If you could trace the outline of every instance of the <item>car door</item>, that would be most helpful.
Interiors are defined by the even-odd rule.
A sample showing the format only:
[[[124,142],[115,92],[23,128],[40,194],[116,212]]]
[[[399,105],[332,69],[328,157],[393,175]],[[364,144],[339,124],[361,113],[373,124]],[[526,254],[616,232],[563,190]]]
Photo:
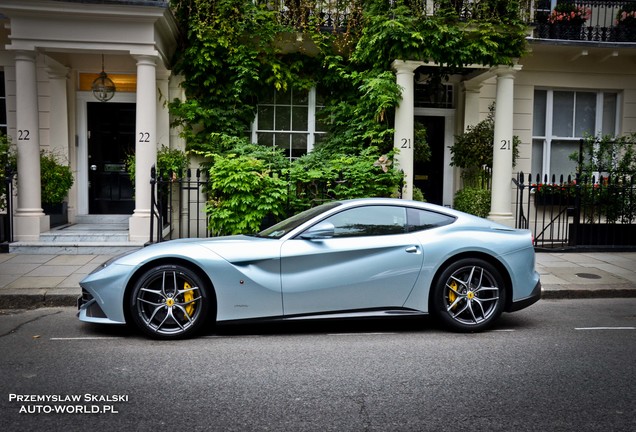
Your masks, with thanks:
[[[345,210],[324,220],[320,224],[333,227],[332,234],[310,239],[298,236],[283,243],[281,250],[281,276],[284,314],[289,315],[393,307],[401,307],[417,280],[423,261],[422,248],[415,236],[406,232],[406,211],[405,207],[372,205]]]

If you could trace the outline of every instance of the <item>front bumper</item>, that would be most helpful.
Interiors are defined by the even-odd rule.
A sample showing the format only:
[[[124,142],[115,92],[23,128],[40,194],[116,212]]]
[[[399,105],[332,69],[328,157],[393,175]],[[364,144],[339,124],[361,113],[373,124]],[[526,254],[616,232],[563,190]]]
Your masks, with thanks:
[[[82,288],[82,295],[77,300],[77,306],[78,310],[77,315],[80,320],[86,322],[105,324],[121,324],[121,323],[108,319],[108,318],[93,296],[89,292]]]
[[[78,311],[78,318],[82,321],[95,323],[112,324],[126,324],[124,309],[124,294],[130,274],[131,267],[115,264],[110,265],[90,274],[81,281],[82,295],[77,301]]]

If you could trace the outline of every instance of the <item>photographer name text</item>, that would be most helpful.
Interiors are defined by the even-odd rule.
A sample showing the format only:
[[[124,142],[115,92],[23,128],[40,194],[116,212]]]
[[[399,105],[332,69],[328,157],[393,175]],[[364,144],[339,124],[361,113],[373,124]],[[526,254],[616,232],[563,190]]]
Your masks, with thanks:
[[[8,398],[10,403],[20,404],[19,413],[28,414],[101,414],[108,413],[117,414],[118,411],[114,404],[119,403],[125,403],[129,402],[129,396],[121,394],[107,394],[109,395],[88,393],[82,394],[69,394],[65,395],[57,394],[24,394],[10,393]]]

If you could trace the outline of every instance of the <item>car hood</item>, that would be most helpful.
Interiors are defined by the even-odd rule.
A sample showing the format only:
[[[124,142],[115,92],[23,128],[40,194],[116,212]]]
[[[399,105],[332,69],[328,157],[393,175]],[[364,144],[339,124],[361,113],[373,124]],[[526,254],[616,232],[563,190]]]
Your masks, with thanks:
[[[118,258],[117,263],[125,265],[137,265],[150,260],[162,257],[181,257],[185,259],[196,261],[206,256],[216,256],[231,262],[248,261],[257,260],[277,255],[276,251],[280,244],[279,240],[243,235],[234,235],[221,237],[205,238],[192,238],[171,240],[158,243],[145,247],[133,253],[124,255]]]

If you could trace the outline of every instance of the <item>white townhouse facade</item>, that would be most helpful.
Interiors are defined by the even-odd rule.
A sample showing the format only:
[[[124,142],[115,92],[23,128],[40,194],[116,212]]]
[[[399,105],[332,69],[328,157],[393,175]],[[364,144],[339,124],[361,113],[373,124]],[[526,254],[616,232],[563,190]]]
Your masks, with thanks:
[[[19,241],[36,241],[49,227],[48,217],[43,213],[40,193],[39,154],[41,149],[48,150],[68,161],[74,174],[74,185],[69,194],[69,221],[73,222],[77,215],[108,213],[129,213],[129,235],[131,242],[148,240],[150,213],[150,168],[155,163],[157,148],[178,143],[170,127],[166,101],[180,95],[169,65],[176,48],[178,29],[166,1],[99,1],[3,0],[0,6],[4,27],[0,30],[0,70],[4,82],[6,119],[4,130],[18,149],[18,184],[14,215],[14,240]],[[103,70],[117,88],[110,101],[100,102],[93,93],[92,84]],[[126,182],[123,161],[128,153],[136,154],[136,172],[149,174],[137,176],[134,188]]]
[[[14,212],[14,240],[23,242],[34,241],[51,227],[43,211],[40,194],[39,150],[50,150],[68,160],[76,181],[68,196],[70,224],[83,214],[128,214],[129,240],[143,243],[149,239],[150,217],[150,168],[155,162],[158,147],[184,148],[177,130],[171,128],[166,101],[183,97],[178,78],[171,73],[170,62],[176,48],[179,32],[166,0],[3,0],[0,4],[0,82],[0,127],[18,148],[18,186]],[[427,68],[437,67],[421,59],[396,59],[393,64],[397,82],[403,88],[403,99],[396,113],[395,146],[401,149],[398,164],[406,173],[405,198],[410,198],[414,185],[423,189],[430,202],[451,206],[454,192],[462,186],[458,170],[450,165],[450,149],[456,135],[487,117],[492,102],[496,103],[494,157],[491,218],[514,226],[515,198],[511,179],[518,172],[538,174],[570,174],[575,169],[569,157],[585,134],[624,134],[636,132],[636,41],[600,37],[561,39],[538,28],[528,28],[528,52],[512,66],[469,65],[465,74],[450,77],[434,104],[424,98],[420,84]],[[271,100],[271,108],[278,103],[308,111],[305,130],[291,131],[302,138],[297,143],[290,138],[290,151],[296,155],[310,151],[320,131],[313,116],[322,102],[314,90],[297,102]],[[433,158],[427,165],[414,164],[411,145],[416,121],[427,126]],[[106,102],[98,101],[91,87],[102,71],[116,84],[114,95]],[[253,139],[277,132],[275,116],[266,123],[259,117],[252,128]],[[136,155],[136,175],[133,189],[123,167],[124,158],[131,153]],[[510,144],[514,135],[521,139],[520,156],[514,168]],[[612,2],[612,12],[604,14],[606,24],[623,2]],[[556,1],[539,2],[548,10],[556,7]]]

